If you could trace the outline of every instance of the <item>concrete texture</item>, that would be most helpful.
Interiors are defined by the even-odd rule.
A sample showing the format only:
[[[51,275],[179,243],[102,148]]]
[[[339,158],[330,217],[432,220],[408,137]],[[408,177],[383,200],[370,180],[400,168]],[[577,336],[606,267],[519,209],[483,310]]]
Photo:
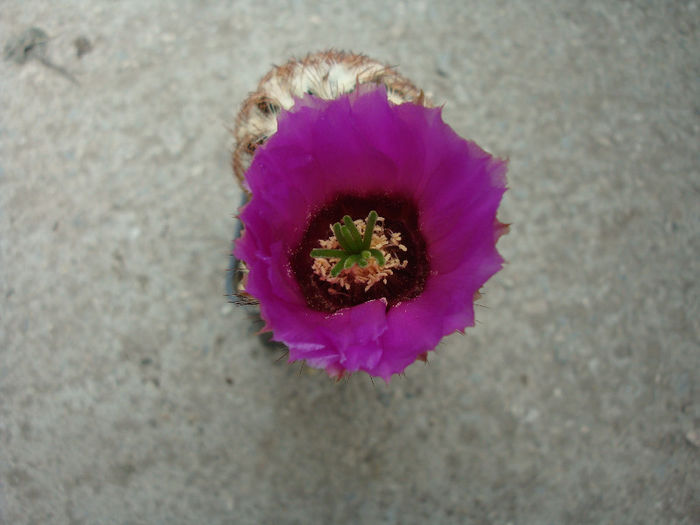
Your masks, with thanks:
[[[700,523],[700,180],[698,151],[700,124],[700,5],[690,2],[357,2],[107,3],[3,2],[0,29],[2,44],[34,25],[49,34],[44,57],[80,82],[34,59],[0,62],[0,519],[9,524],[192,524],[334,524],[355,523],[420,524]],[[272,63],[331,46],[363,52],[393,64],[445,106],[445,118],[459,132],[510,161],[509,186],[500,217],[515,224],[499,246],[511,264],[487,284],[476,328],[444,340],[427,365],[415,364],[388,386],[360,375],[340,384],[276,360],[282,352],[262,347],[245,311],[231,307],[223,296],[227,257],[240,195],[229,166],[230,127],[240,102]],[[85,36],[93,48],[78,58],[76,43]]]

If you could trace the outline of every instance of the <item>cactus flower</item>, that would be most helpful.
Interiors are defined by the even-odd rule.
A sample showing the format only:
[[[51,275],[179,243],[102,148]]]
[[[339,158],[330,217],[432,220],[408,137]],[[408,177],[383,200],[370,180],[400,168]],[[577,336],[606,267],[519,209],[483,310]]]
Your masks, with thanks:
[[[358,370],[388,380],[434,348],[444,336],[474,325],[474,299],[482,286],[503,264],[495,243],[507,228],[495,218],[505,187],[506,163],[459,136],[442,120],[441,108],[430,108],[416,102],[392,103],[385,85],[358,84],[354,90],[329,99],[305,93],[276,115],[276,131],[257,149],[243,178],[252,198],[239,210],[244,232],[235,244],[234,253],[248,267],[244,291],[258,301],[266,331],[289,348],[289,361],[303,360],[337,378]]]

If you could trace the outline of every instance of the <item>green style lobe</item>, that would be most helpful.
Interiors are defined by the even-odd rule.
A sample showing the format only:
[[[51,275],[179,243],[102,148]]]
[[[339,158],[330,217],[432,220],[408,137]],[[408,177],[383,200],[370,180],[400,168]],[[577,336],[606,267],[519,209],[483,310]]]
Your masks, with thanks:
[[[347,257],[343,268],[347,269],[351,268],[353,265],[358,264],[360,260],[360,256],[356,254],[355,255],[351,255]]]
[[[370,250],[369,250],[371,254],[375,259],[380,267],[385,265],[385,261],[384,257],[381,251],[377,249],[372,249]]]
[[[351,251],[351,247],[348,245],[344,235],[343,234],[340,223],[335,223],[332,227],[336,238],[342,249],[347,252]]]
[[[341,225],[340,229],[341,233],[344,237],[345,242],[348,246],[350,252],[356,252],[358,247],[355,242],[353,238],[351,233],[346,226]]]
[[[363,240],[353,221],[350,216],[346,215],[343,218],[346,227],[352,239],[354,251],[360,251],[363,247]]]
[[[376,211],[372,210],[369,214],[366,222],[366,226],[364,235],[362,245],[365,250],[369,249],[371,245],[371,241],[375,224],[378,217]]]
[[[311,257],[317,258],[318,257],[330,258],[333,257],[338,257],[342,258],[348,254],[343,250],[331,249],[313,249],[311,252]]]
[[[331,273],[332,277],[337,277],[344,268],[344,265],[346,261],[346,257],[344,257],[332,268]]]

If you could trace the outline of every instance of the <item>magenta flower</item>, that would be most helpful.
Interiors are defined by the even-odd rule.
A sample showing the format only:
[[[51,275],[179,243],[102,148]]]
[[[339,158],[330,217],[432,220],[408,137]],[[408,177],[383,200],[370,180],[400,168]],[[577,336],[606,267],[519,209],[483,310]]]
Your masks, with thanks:
[[[388,101],[385,87],[361,85],[354,92],[329,101],[308,94],[278,116],[278,130],[257,152],[244,178],[252,197],[239,214],[245,228],[233,251],[249,268],[245,290],[260,302],[261,315],[275,340],[288,345],[290,361],[304,360],[312,367],[323,368],[334,377],[361,370],[387,380],[433,349],[444,336],[474,324],[474,299],[480,288],[504,263],[494,245],[507,228],[495,218],[505,187],[506,163],[493,157],[472,142],[462,139],[442,120],[441,109],[410,103],[395,105]]]

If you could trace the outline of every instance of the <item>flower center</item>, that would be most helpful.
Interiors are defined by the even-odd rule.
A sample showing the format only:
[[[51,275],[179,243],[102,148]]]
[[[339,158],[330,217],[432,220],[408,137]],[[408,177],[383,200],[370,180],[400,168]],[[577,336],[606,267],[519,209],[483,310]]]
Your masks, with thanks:
[[[340,195],[317,212],[311,217],[299,246],[291,254],[290,265],[309,307],[318,311],[333,312],[371,300],[385,298],[388,308],[422,293],[429,270],[425,242],[419,229],[417,208],[412,201],[397,195],[356,196],[352,195]],[[367,217],[364,221],[352,217]],[[329,223],[332,234],[328,235]],[[342,221],[331,223],[341,217]]]
[[[323,281],[330,283],[329,293],[340,293],[358,284],[364,286],[365,292],[380,281],[387,285],[387,278],[393,274],[394,270],[405,268],[408,262],[399,260],[392,249],[397,247],[405,252],[407,248],[401,243],[401,235],[398,231],[388,235],[384,228],[384,219],[372,210],[365,221],[351,219],[348,214],[343,217],[344,226],[337,222],[331,226],[332,234],[330,238],[320,241],[321,248],[311,250],[311,257],[315,258],[312,268],[315,274]]]

